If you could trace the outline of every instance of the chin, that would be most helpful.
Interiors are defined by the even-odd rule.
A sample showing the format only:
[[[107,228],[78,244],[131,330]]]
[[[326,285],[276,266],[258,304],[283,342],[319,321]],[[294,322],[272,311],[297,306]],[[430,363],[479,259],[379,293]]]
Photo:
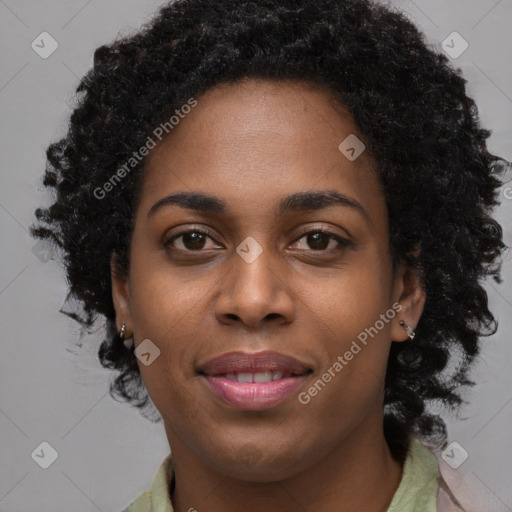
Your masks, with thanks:
[[[266,483],[284,480],[297,474],[316,461],[309,460],[306,454],[301,456],[293,447],[289,447],[286,452],[280,453],[270,445],[262,443],[263,448],[259,449],[255,444],[249,443],[245,443],[235,452],[230,452],[230,457],[226,458],[224,453],[223,460],[216,459],[219,470],[222,466],[222,472],[240,480],[248,482],[254,482]]]

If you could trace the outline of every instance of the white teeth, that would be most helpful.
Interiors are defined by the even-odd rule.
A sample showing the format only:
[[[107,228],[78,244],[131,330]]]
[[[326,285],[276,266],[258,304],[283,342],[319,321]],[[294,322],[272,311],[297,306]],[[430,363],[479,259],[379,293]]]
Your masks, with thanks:
[[[265,383],[277,380],[284,378],[291,377],[290,373],[285,373],[281,371],[266,371],[262,372],[250,373],[245,372],[237,373],[227,373],[222,376],[234,382],[245,383]]]
[[[253,381],[253,374],[249,373],[239,373],[237,374],[238,382],[241,383],[252,383]]]
[[[264,383],[273,381],[281,379],[284,377],[289,377],[291,374],[286,374],[281,371],[265,371],[263,372],[249,373],[245,372],[237,373],[229,373],[222,375],[226,378],[232,381],[242,383]]]
[[[271,372],[267,371],[263,372],[259,372],[254,374],[253,377],[253,382],[268,382],[272,381],[272,376]]]

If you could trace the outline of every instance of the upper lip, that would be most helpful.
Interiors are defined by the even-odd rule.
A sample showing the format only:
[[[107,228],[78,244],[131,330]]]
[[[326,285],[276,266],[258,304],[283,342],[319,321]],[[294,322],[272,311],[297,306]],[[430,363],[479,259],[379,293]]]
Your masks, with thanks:
[[[199,372],[211,376],[215,375],[233,373],[255,373],[269,371],[278,371],[298,375],[309,373],[311,370],[308,365],[292,357],[273,351],[264,351],[256,353],[250,353],[238,351],[224,354],[210,360],[200,368]]]

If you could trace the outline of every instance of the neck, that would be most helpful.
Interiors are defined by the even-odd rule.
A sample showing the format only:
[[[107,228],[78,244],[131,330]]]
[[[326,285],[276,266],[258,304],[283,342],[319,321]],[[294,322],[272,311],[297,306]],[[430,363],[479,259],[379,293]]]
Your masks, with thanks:
[[[234,472],[222,472],[195,453],[172,432],[166,428],[173,456],[175,490],[172,500],[174,512],[188,512],[195,511],[222,512],[276,510],[283,512],[294,512],[298,510],[321,510],[327,512],[357,512],[361,510],[380,512],[386,511],[399,485],[402,474],[402,465],[393,459],[384,437],[382,428],[369,430],[360,425],[355,432],[333,447],[320,447],[319,450],[327,450],[325,456],[315,463],[287,477],[269,482],[255,481],[238,478]]]

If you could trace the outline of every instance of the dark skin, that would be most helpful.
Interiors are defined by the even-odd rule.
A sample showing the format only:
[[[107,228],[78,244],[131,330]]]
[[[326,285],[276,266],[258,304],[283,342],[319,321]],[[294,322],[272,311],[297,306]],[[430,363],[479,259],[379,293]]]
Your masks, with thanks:
[[[304,84],[248,80],[243,83],[217,86],[198,98],[198,104],[149,155],[132,241],[130,273],[125,280],[112,269],[113,296],[119,330],[123,319],[136,347],[147,338],[160,348],[161,355],[148,366],[138,363],[149,395],[162,416],[173,457],[176,485],[172,506],[178,512],[194,509],[215,512],[276,510],[283,511],[386,511],[403,475],[401,465],[392,458],[383,433],[383,405],[385,369],[391,342],[408,339],[400,320],[415,328],[423,310],[426,295],[417,274],[400,263],[393,269],[390,252],[386,202],[373,161],[366,150],[352,163],[337,148],[349,134],[358,133],[350,114],[333,102],[327,91]],[[373,325],[396,302],[404,308],[306,405],[299,402],[295,393],[273,408],[258,411],[234,409],[219,400],[204,384],[196,369],[215,356],[238,350],[252,353],[271,349],[304,361],[314,370],[299,391],[307,391],[365,329]],[[276,216],[275,209],[281,199],[292,193],[334,190],[362,207],[338,204]],[[148,216],[148,212],[157,201],[174,192],[198,192],[222,199],[229,209],[223,213],[204,213],[169,203]],[[264,250],[253,263],[247,263],[235,250],[250,235]],[[207,228],[210,235],[181,236],[168,242],[175,234]],[[329,235],[306,235],[326,229]],[[339,244],[334,235],[348,241]]]

